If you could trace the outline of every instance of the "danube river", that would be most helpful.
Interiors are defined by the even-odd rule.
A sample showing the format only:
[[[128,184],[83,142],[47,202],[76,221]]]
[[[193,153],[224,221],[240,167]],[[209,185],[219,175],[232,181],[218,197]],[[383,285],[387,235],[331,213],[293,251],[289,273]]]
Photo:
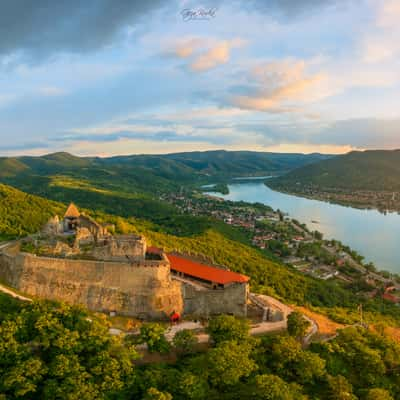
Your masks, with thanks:
[[[217,195],[226,199],[237,201],[241,200],[249,202],[260,202],[287,213],[292,217],[307,225],[312,230],[317,230],[323,233],[326,239],[337,239],[357,251],[365,257],[367,261],[372,261],[378,269],[400,273],[400,216],[396,213],[382,214],[375,210],[362,210],[299,197],[278,192],[267,187],[261,182],[254,181],[242,183],[234,183],[229,185],[229,195]]]

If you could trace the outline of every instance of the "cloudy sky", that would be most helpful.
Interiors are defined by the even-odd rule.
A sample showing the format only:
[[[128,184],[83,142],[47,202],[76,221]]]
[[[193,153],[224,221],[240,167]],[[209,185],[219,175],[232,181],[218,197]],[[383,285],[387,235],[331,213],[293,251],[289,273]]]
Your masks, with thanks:
[[[400,0],[394,0],[146,0],[59,0],[8,0],[1,3],[0,23],[0,155],[41,154],[57,151],[67,151],[80,155],[100,155],[152,153],[215,149],[239,149],[287,152],[318,152],[341,153],[353,149],[400,148]]]

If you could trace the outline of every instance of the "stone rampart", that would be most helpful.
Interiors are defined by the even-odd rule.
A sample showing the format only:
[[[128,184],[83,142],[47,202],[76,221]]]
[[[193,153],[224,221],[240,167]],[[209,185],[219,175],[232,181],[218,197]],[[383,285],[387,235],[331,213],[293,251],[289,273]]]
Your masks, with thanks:
[[[207,317],[220,314],[229,314],[242,317],[246,317],[247,313],[247,303],[249,286],[245,283],[233,283],[222,289],[215,289],[201,288],[197,285],[189,282],[182,282],[182,290],[184,305],[184,313],[196,316],[203,316]]]
[[[180,282],[171,281],[169,263],[165,258],[160,261],[146,261],[131,263],[65,259],[59,258],[39,257],[31,254],[19,252],[15,245],[4,250],[0,255],[0,280],[24,293],[35,297],[66,301],[73,304],[82,304],[95,311],[115,311],[119,314],[138,317],[156,319],[166,318],[173,311],[183,312],[183,302]]]

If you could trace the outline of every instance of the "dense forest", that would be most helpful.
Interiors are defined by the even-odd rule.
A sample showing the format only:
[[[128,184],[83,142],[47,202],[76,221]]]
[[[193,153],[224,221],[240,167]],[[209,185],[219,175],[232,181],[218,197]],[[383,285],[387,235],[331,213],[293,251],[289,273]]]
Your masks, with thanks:
[[[164,327],[156,323],[142,324],[139,335],[109,336],[107,321],[100,316],[90,314],[82,308],[46,301],[20,302],[0,293],[0,399],[45,400],[56,399],[73,400],[117,399],[122,400],[145,399],[150,400],[205,399],[304,400],[308,399],[393,400],[400,397],[400,346],[381,333],[354,327],[341,330],[337,337],[330,341],[313,344],[308,348],[302,347],[298,329],[290,329],[287,334],[272,335],[257,338],[248,336],[248,322],[228,316],[211,318],[207,329],[213,342],[208,348],[199,347],[195,336],[189,331],[181,331],[170,344],[164,337]],[[146,343],[149,352],[160,353],[160,363],[141,363],[135,347],[136,343]],[[164,363],[162,358],[171,354],[175,356],[175,362]],[[293,318],[292,327],[297,327]]]
[[[283,176],[269,180],[267,185],[277,188],[289,188],[296,189],[296,186],[311,186],[322,189],[329,188],[337,188],[353,190],[392,191],[400,191],[400,150],[372,150],[368,151],[354,151],[347,154],[338,156],[301,167]]]
[[[152,193],[167,189],[177,189],[182,185],[203,183],[211,180],[224,180],[238,176],[277,174],[289,170],[330,157],[322,154],[285,154],[239,151],[235,152],[221,151],[210,151],[206,152],[181,153],[162,155],[144,155],[122,156],[107,158],[77,157],[67,153],[56,153],[38,157],[28,157],[0,158],[0,180],[26,190],[39,192],[41,186],[59,186],[60,181],[67,185],[84,187],[88,184],[95,187],[101,187],[112,191]]]

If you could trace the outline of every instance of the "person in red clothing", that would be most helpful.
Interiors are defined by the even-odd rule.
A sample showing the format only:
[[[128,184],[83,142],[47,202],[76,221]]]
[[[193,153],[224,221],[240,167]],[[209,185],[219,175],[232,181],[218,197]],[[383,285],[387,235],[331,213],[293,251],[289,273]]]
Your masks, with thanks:
[[[180,320],[180,314],[177,312],[175,311],[174,310],[170,316],[171,322],[174,324],[178,323]]]

